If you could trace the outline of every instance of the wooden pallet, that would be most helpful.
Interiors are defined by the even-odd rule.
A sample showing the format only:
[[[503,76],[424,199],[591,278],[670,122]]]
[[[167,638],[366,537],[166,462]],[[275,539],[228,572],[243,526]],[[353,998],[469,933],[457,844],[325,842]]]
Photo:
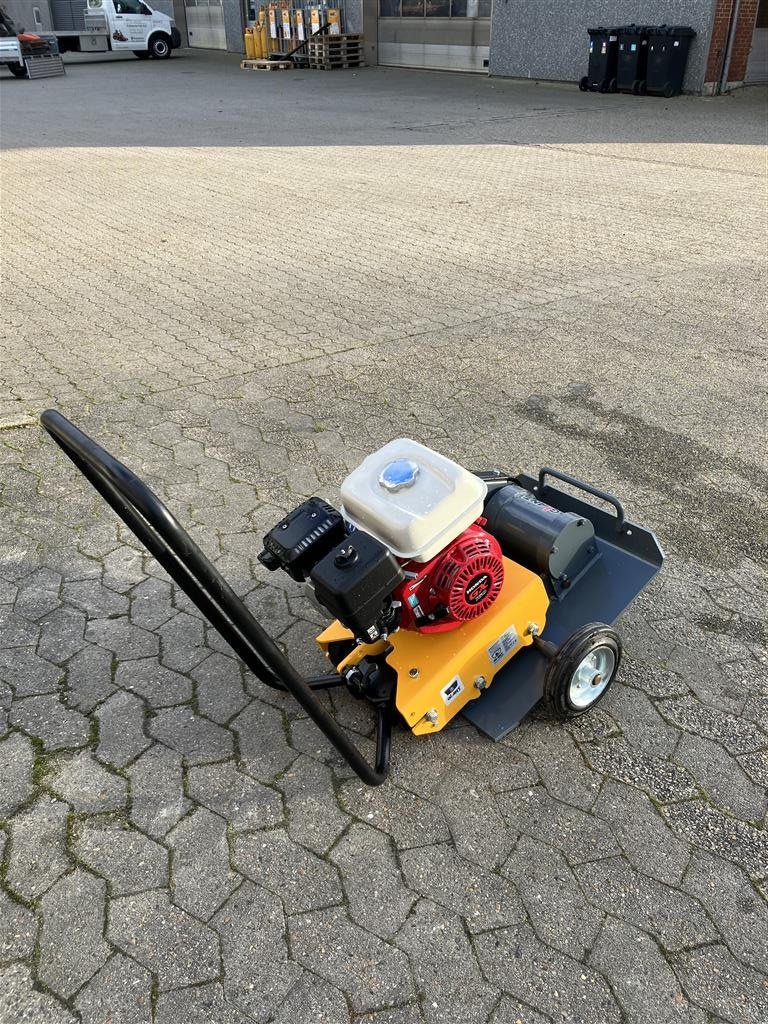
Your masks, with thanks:
[[[328,70],[356,68],[366,67],[362,59],[350,60],[339,60],[328,62],[313,61],[311,58],[307,67],[314,70]]]
[[[292,69],[294,66],[292,61],[271,61],[264,59],[246,59],[241,61],[240,68],[246,70],[257,70],[261,71],[284,70]]]

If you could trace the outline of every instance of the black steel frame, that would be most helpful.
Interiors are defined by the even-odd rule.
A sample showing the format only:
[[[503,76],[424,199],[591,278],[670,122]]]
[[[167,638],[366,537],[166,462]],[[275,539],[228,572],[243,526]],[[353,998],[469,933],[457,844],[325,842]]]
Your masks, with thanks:
[[[392,726],[395,714],[394,702],[377,705],[376,752],[374,765],[370,764],[345,732],[318,701],[313,691],[344,685],[340,675],[302,677],[212,564],[157,496],[130,470],[57,411],[49,409],[40,416],[42,426],[92,485],[145,546],[254,674],[268,687],[289,691],[334,747],[367,785],[377,786],[384,782],[389,770]]]

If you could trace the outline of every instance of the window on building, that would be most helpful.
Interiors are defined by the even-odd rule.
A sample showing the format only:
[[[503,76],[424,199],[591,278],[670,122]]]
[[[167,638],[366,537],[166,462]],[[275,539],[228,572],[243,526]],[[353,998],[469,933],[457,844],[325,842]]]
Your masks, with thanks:
[[[410,17],[467,18],[471,19],[482,18],[490,18],[492,0],[379,0],[379,17],[384,18]]]

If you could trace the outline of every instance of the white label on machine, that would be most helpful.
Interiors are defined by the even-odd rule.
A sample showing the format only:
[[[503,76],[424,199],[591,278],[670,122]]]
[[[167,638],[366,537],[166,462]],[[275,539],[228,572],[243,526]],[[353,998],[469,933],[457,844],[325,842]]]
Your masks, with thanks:
[[[495,666],[499,665],[517,646],[519,641],[516,631],[514,627],[509,627],[487,650],[488,655],[492,664]]]
[[[441,696],[446,706],[450,705],[455,699],[457,699],[464,690],[464,685],[460,677],[457,674],[440,692]]]

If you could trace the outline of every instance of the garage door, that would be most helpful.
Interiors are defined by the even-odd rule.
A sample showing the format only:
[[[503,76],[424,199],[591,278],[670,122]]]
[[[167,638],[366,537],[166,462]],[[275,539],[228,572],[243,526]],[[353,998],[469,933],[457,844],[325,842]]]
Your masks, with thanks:
[[[756,22],[745,78],[746,84],[768,83],[768,0],[761,0],[758,9]]]
[[[190,47],[226,50],[226,43],[222,0],[184,0],[189,43]]]
[[[378,59],[380,64],[396,66],[482,72],[487,70],[489,51],[491,0],[379,0],[378,39]]]

